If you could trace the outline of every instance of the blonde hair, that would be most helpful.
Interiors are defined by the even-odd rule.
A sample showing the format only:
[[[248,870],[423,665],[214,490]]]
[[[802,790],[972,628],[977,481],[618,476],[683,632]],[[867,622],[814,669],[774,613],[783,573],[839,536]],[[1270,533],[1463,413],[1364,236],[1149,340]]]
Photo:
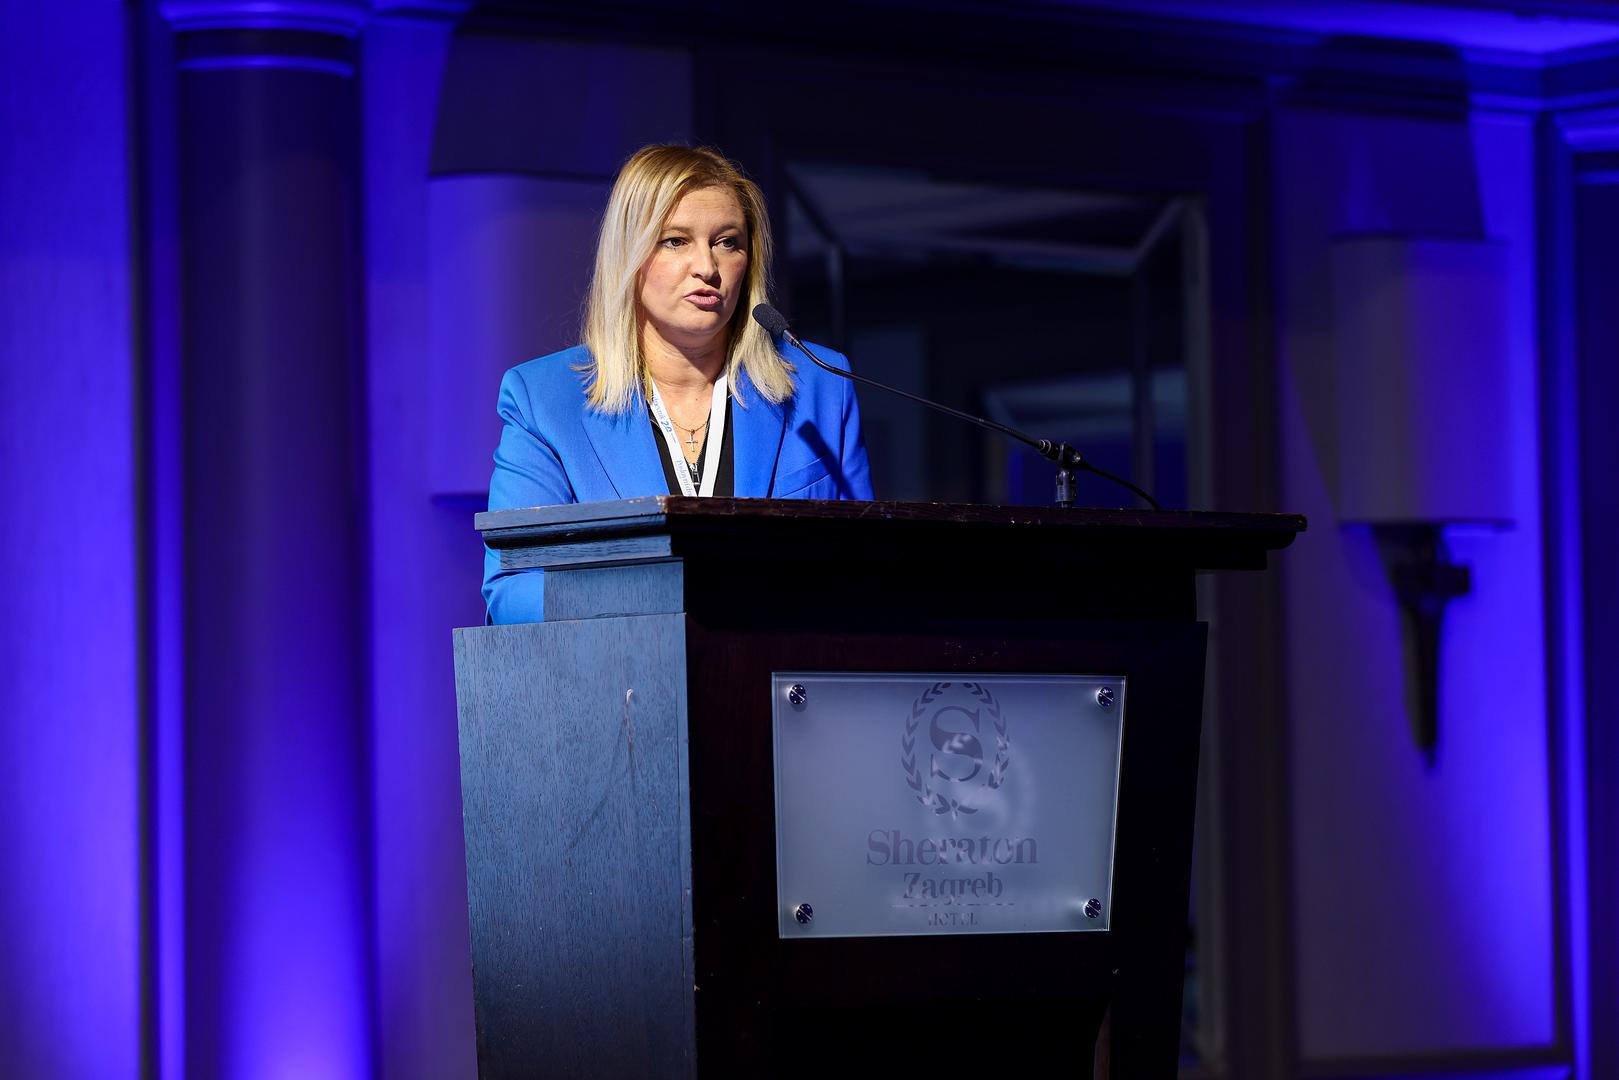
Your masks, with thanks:
[[[746,221],[748,261],[745,287],[730,324],[726,373],[733,395],[737,394],[739,371],[743,371],[766,400],[778,403],[793,394],[793,367],[780,355],[770,335],[749,316],[755,305],[768,302],[772,237],[764,199],[759,187],[733,163],[711,149],[657,144],[634,153],[621,169],[610,194],[599,232],[594,270],[583,317],[582,338],[592,357],[581,369],[588,373],[587,400],[590,406],[606,413],[621,413],[629,409],[636,390],[650,394],[648,369],[641,348],[637,313],[640,269],[653,252],[662,228],[681,199],[693,191],[716,188],[733,193]]]

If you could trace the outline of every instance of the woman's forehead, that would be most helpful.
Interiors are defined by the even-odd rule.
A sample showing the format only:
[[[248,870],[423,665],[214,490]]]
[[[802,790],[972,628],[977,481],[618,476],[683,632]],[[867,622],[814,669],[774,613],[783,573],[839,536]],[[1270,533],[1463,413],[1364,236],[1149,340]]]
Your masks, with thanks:
[[[744,217],[740,203],[734,192],[725,187],[709,186],[690,191],[677,200],[669,215],[669,221],[699,216],[733,216],[739,223]]]

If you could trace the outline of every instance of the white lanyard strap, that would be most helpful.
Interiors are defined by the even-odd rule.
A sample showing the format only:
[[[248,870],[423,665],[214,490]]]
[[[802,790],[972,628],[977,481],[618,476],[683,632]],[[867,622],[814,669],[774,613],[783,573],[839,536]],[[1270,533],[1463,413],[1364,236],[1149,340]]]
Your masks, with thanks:
[[[667,445],[672,466],[683,495],[708,497],[713,494],[723,443],[723,432],[727,394],[726,377],[722,374],[714,384],[711,401],[710,415],[702,458],[704,465],[700,491],[695,485],[676,429],[663,402],[656,384],[652,385],[650,405],[654,419]]]

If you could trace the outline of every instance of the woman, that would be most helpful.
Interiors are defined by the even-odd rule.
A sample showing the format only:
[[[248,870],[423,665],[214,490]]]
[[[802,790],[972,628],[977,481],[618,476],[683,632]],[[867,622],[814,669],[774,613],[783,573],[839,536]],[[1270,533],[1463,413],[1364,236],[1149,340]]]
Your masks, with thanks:
[[[762,193],[732,162],[709,150],[653,145],[634,154],[619,172],[604,214],[584,320],[583,344],[515,367],[502,378],[498,408],[504,424],[490,489],[490,510],[666,494],[753,497],[870,499],[871,489],[853,384],[808,364],[796,369],[748,314],[767,299],[771,236]],[[484,593],[491,622],[539,621],[543,616],[543,574],[538,570],[502,571],[496,552],[487,550]],[[848,367],[836,352],[817,350],[830,363]]]

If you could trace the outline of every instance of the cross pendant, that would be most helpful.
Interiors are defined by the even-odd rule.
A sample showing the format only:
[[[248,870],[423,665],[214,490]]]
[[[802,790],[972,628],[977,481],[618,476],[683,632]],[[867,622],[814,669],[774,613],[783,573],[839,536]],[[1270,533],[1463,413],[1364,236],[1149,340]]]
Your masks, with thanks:
[[[688,448],[692,450],[696,450],[698,445],[695,434],[694,432],[688,435],[685,441]]]

